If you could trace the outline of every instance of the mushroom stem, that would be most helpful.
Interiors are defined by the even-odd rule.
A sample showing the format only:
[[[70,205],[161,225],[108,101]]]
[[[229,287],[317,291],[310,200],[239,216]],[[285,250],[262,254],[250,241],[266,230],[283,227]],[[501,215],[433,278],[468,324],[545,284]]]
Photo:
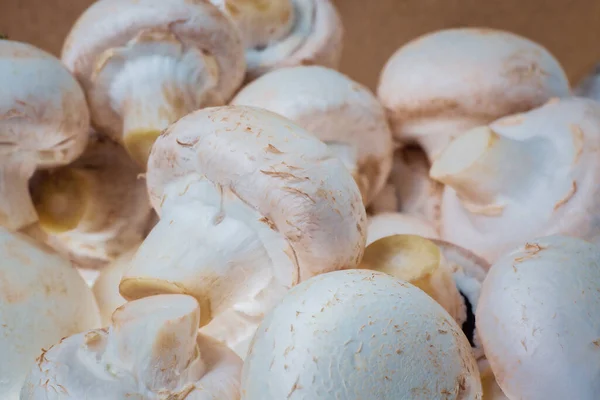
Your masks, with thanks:
[[[514,140],[497,134],[490,127],[482,126],[473,129],[453,140],[434,162],[430,170],[431,178],[453,188],[467,210],[473,213],[488,215],[498,215],[502,212],[505,198],[517,196],[525,191],[526,186],[535,176],[540,169],[539,165],[546,153],[544,143]]]
[[[217,85],[219,68],[212,56],[189,51],[178,58],[171,55],[154,55],[137,58],[127,62],[116,78],[113,86],[113,99],[121,103],[123,118],[123,144],[132,158],[145,168],[153,143],[162,131],[178,119],[204,105],[211,105],[214,101],[210,90]]]
[[[30,196],[28,186],[28,181],[35,171],[35,163],[27,163],[25,154],[19,154],[24,160],[12,160],[13,156],[0,155],[1,158],[7,157],[2,160],[3,165],[0,165],[0,205],[0,225],[5,227],[12,231],[16,231],[36,222],[37,215]]]
[[[206,368],[198,350],[197,341],[200,312],[197,303],[191,296],[172,296],[168,303],[163,296],[154,296],[126,304],[115,311],[112,317],[113,324],[110,329],[110,336],[104,356],[108,364],[113,361],[130,370],[136,371],[138,376],[146,386],[153,390],[169,388],[180,381],[185,370],[192,372],[196,376],[202,376]]]
[[[231,308],[238,302],[260,291],[268,278],[264,275],[272,273],[267,267],[271,260],[256,231],[242,220],[226,214],[218,207],[214,207],[195,200],[186,205],[180,204],[161,216],[160,220],[142,244],[131,263],[129,271],[124,274],[119,287],[121,294],[127,301],[161,293],[184,293],[194,296],[201,306],[201,326],[208,324],[214,317]],[[161,248],[162,257],[156,258],[156,248]]]
[[[243,38],[247,47],[258,47],[267,46],[273,42],[281,39],[288,35],[294,26],[295,16],[296,11],[291,0],[212,0],[218,5],[233,19],[242,33]]]
[[[32,196],[42,230],[48,233],[62,233],[75,229],[84,217],[89,202],[90,188],[86,177],[82,172],[71,168],[62,168],[55,171],[45,173],[39,177],[39,182],[32,185]]]
[[[422,237],[414,235],[393,235],[376,240],[367,247],[360,267],[385,273],[406,281],[421,289],[440,304],[459,324],[463,323],[466,317],[463,299],[455,285],[452,273],[445,263],[442,253],[435,243]]]

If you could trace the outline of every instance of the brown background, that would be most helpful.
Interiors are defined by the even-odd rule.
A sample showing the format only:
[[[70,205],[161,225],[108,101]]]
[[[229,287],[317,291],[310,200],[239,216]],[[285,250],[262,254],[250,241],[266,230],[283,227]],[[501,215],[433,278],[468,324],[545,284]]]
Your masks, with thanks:
[[[344,20],[346,31],[346,39],[342,70],[357,80],[374,88],[380,70],[389,56],[402,44],[418,35],[437,29],[464,26],[482,26],[509,30],[526,36],[546,46],[563,64],[571,80],[575,82],[591,69],[600,56],[600,0],[335,0]],[[76,18],[94,0],[0,0],[0,32],[7,34],[11,39],[29,42],[58,55],[62,41]]]

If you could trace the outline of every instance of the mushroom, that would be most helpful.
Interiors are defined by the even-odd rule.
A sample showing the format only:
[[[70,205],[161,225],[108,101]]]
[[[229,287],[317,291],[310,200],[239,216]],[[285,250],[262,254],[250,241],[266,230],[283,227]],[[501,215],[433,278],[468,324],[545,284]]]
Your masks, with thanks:
[[[3,400],[17,400],[22,383],[42,348],[47,348],[63,337],[89,329],[97,328],[100,323],[98,310],[91,290],[70,263],[45,246],[24,234],[12,232],[0,226],[0,392]]]
[[[370,205],[368,211],[373,214],[401,211],[403,213],[426,219],[438,230],[441,202],[443,190],[443,185],[429,177],[430,165],[426,155],[419,147],[408,146],[395,151],[392,169],[387,184]]]
[[[213,4],[217,5],[236,25],[240,29],[246,50],[247,80],[251,80],[270,71],[281,67],[314,64],[334,68],[339,67],[344,32],[341,19],[331,0],[210,0]]]
[[[258,328],[242,370],[242,398],[246,400],[351,398],[372,399],[454,398],[459,399],[481,399],[481,384],[476,362],[470,350],[468,341],[456,323],[441,306],[413,285],[379,272],[360,270],[346,270],[333,272],[314,277],[290,290],[277,306],[268,314]]]
[[[45,242],[70,259],[77,266],[89,269],[100,269],[130,249],[138,246],[148,233],[154,220],[154,215],[148,197],[145,181],[138,178],[142,171],[138,165],[131,160],[123,148],[107,138],[97,134],[93,134],[83,155],[72,164],[52,171],[44,171],[32,180],[32,194]]]
[[[68,164],[82,153],[86,145],[89,126],[89,113],[83,91],[68,70],[53,56],[28,44],[7,40],[0,40],[0,74],[3,84],[0,99],[0,194],[0,225],[16,232],[37,222],[37,215],[28,190],[28,182],[37,168],[43,169]]]
[[[574,93],[578,96],[590,98],[600,102],[600,62],[595,67],[593,71],[580,82],[574,90]]]
[[[435,228],[430,222],[418,217],[402,213],[392,213],[386,212],[369,217],[367,229],[367,239],[366,244],[368,245],[384,237],[400,234],[407,234],[416,235],[428,238],[438,238],[439,234]]]
[[[566,236],[555,235],[532,240],[503,255],[492,266],[483,284],[477,314],[477,328],[488,360],[499,385],[509,399],[594,399],[600,392],[600,359],[597,352],[600,347],[600,270],[598,263],[600,259],[600,248],[583,240]]]
[[[592,240],[600,234],[600,205],[597,201],[600,191],[600,166],[596,151],[600,145],[600,103],[581,97],[553,101],[532,111],[503,118],[489,125],[475,128],[454,140],[432,166],[430,174],[435,179],[447,185],[444,192],[441,217],[441,237],[468,249],[492,262],[500,255],[531,237],[555,234],[565,234]]]
[[[78,399],[100,400],[105,399],[209,399],[238,400],[242,361],[230,349],[211,338],[198,334],[197,328],[200,318],[200,308],[195,299],[189,296],[175,294],[153,296],[125,304],[114,312],[109,328],[93,330],[68,337],[48,350],[43,352],[29,374],[21,391],[21,400]]]
[[[366,206],[383,187],[391,170],[393,146],[391,132],[388,125],[384,109],[370,90],[337,71],[319,66],[298,66],[287,68],[283,68],[266,74],[245,87],[236,95],[230,104],[260,107],[277,113],[293,121],[314,134],[321,140],[327,144],[331,151],[339,157],[352,173],[363,195],[363,200]]]
[[[131,157],[145,167],[150,150],[155,139],[169,124],[192,111],[202,107],[225,104],[242,83],[245,69],[244,50],[237,28],[210,2],[195,0],[100,0],[95,2],[81,15],[69,34],[62,50],[62,60],[78,79],[86,92],[94,126],[125,146]]]
[[[119,285],[120,281],[130,264],[137,251],[137,246],[120,256],[109,265],[101,271],[94,283],[92,289],[99,308],[103,326],[110,325],[113,312],[127,302],[121,295],[119,291]]]
[[[470,128],[489,123],[498,118],[520,112],[527,111],[541,105],[551,98],[570,96],[570,89],[568,79],[558,61],[542,46],[530,40],[512,33],[492,29],[459,28],[443,30],[427,34],[409,42],[393,54],[382,71],[378,87],[378,95],[388,112],[394,135],[397,140],[422,146],[430,160],[434,160],[442,149],[454,138]]]
[[[225,323],[231,314],[241,315],[253,329],[241,326],[226,333],[228,337],[217,337],[233,348],[251,336],[264,314],[294,285],[320,273],[357,266],[365,250],[366,214],[357,185],[343,163],[330,152],[325,144],[293,122],[267,110],[244,106],[225,106],[199,110],[175,122],[155,142],[148,165],[147,183],[151,201],[161,219],[139,248],[120,284],[120,293],[128,301],[159,293],[182,293],[193,295],[200,303],[202,310],[201,325]],[[243,357],[244,350],[236,349]]]

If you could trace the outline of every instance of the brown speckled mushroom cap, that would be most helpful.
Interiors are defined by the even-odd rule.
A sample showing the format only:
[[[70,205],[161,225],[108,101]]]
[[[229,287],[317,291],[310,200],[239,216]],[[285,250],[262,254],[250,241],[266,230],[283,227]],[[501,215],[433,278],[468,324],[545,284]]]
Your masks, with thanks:
[[[443,30],[427,34],[409,42],[391,56],[381,74],[377,94],[388,111],[395,137],[403,142],[417,142],[425,149],[430,159],[434,159],[452,138],[471,128],[510,114],[526,111],[541,105],[551,98],[569,96],[570,91],[568,79],[558,61],[542,46],[530,40],[512,33],[491,29],[458,28]]]

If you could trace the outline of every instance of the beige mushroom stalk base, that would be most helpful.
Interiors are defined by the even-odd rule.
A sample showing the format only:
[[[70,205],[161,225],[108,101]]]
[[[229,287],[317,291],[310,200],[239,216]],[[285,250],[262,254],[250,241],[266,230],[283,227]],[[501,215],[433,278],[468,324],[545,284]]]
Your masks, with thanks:
[[[292,289],[261,323],[253,340],[242,372],[242,400],[313,399],[390,399],[433,398],[481,399],[480,376],[468,342],[456,323],[444,309],[423,292],[410,284],[382,273],[362,270],[333,272],[312,278]]]
[[[236,95],[230,104],[260,107],[277,113],[293,121],[315,135],[328,145],[329,149],[342,160],[353,175],[363,195],[363,201],[367,206],[382,188],[391,170],[393,146],[392,137],[386,118],[385,111],[370,90],[337,71],[319,66],[301,66],[290,68],[283,68],[264,75],[244,88]]]
[[[83,151],[86,144],[90,118],[83,91],[67,69],[52,55],[27,44],[6,40],[0,40],[0,76],[2,76],[2,98],[0,102],[0,194],[0,225],[16,231],[37,222],[37,215],[28,191],[28,181],[38,168],[48,168],[64,165],[76,159]]]
[[[487,358],[502,390],[511,399],[595,399],[600,391],[600,359],[597,354],[600,344],[600,270],[597,263],[600,258],[600,248],[583,240],[565,236],[550,236],[531,241],[502,256],[491,268],[482,288],[477,315],[477,326]]]
[[[553,101],[533,111],[503,118],[489,125],[471,130],[451,143],[433,164],[430,174],[433,178],[446,184],[442,206],[441,234],[444,239],[471,250],[492,262],[503,253],[532,237],[560,233],[593,240],[600,235],[600,225],[596,221],[600,213],[599,193],[600,171],[596,150],[600,145],[600,104],[594,101],[580,98],[570,98]]]
[[[230,21],[214,6],[207,2],[178,0],[165,2],[161,0],[100,0],[91,5],[81,16],[71,31],[63,48],[62,60],[83,85],[89,102],[94,125],[125,145],[132,158],[145,167],[152,144],[162,130],[179,118],[201,107],[224,104],[242,83],[245,69],[243,46],[238,32]]]
[[[160,295],[128,303],[116,310],[112,317],[112,325],[107,328],[78,334],[65,339],[41,355],[26,380],[21,393],[21,400],[72,399],[114,399],[141,398],[150,400],[171,399],[213,399],[239,400],[239,385],[242,362],[230,349],[210,338],[198,334],[197,328],[200,318],[200,310],[194,298],[183,295]]]
[[[358,187],[341,161],[329,152],[326,145],[294,123],[272,112],[252,107],[229,106],[203,109],[184,117],[170,127],[155,143],[148,166],[147,180],[151,201],[161,218],[138,250],[120,284],[120,291],[124,298],[131,300],[159,293],[183,293],[193,295],[202,307],[201,324],[227,324],[230,313],[239,313],[253,328],[249,330],[242,324],[219,337],[232,347],[248,338],[264,315],[290,287],[317,274],[356,266],[363,255],[366,231],[366,216]]]
[[[33,365],[42,348],[48,348],[62,338],[85,330],[97,328],[100,324],[98,310],[91,291],[75,269],[65,260],[57,255],[48,247],[37,243],[25,235],[12,233],[0,227],[0,393],[3,400],[17,400],[24,379]]]
[[[274,69],[290,66],[315,64],[337,69],[341,58],[343,35],[342,21],[331,0],[210,0],[231,18],[240,30],[246,47],[247,79],[251,80]]]
[[[553,97],[565,97],[571,95],[568,79],[558,61],[542,46],[523,37],[507,32],[492,29],[458,28],[429,33],[414,40],[403,46],[389,59],[380,76],[378,95],[388,112],[395,137],[401,142],[414,142],[423,147],[430,160],[434,160],[442,149],[454,138],[471,128],[489,123],[498,118],[515,113],[527,111],[541,105]]]

